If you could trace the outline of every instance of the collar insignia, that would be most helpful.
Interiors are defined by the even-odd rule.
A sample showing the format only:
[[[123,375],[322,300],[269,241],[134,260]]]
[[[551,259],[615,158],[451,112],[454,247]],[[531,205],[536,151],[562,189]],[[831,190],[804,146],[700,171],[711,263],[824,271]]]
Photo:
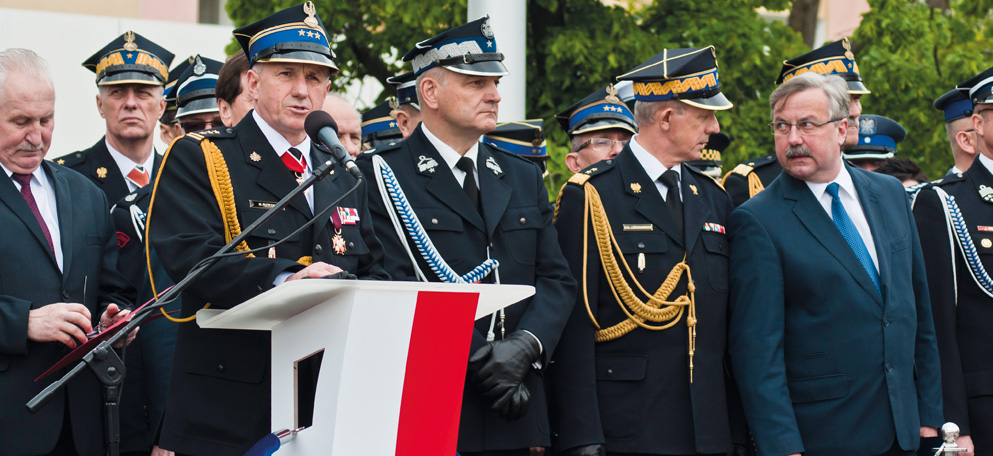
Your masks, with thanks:
[[[639,183],[631,183],[630,186],[631,190],[636,194],[641,193],[641,184]]]
[[[97,177],[101,179],[103,179],[107,177],[107,168],[103,167],[100,167],[96,169]]]
[[[419,161],[417,165],[418,168],[418,172],[422,172],[426,171],[431,173],[435,173],[435,169],[438,165],[437,161],[432,158],[423,155],[419,156]]]
[[[257,152],[253,151],[250,155],[249,157],[253,162],[257,162],[261,161],[261,157]]]
[[[694,195],[698,195],[698,191],[695,185],[691,184],[690,183],[689,187]]]
[[[503,173],[502,169],[492,156],[486,160],[486,165],[495,175],[499,175]]]
[[[979,193],[983,200],[987,202],[993,203],[993,188],[988,187],[984,185],[980,185],[979,189]]]

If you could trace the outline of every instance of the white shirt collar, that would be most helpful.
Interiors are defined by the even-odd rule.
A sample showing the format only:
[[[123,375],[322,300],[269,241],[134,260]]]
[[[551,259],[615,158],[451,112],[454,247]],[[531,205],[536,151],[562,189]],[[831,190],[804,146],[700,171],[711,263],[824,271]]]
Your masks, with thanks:
[[[450,169],[456,169],[455,166],[462,156],[451,147],[435,136],[422,122],[421,127],[426,137],[439,153]],[[478,143],[476,141],[464,155],[472,160],[475,167],[478,171]]]
[[[126,177],[135,167],[139,165],[151,175],[154,164],[154,159],[156,153],[153,146],[152,152],[145,161],[144,163],[137,163],[124,155],[113,147],[109,141],[104,137],[105,144],[111,156],[114,160],[120,171],[122,176]]]
[[[33,179],[32,185],[39,184],[43,187],[47,188],[51,187],[47,175],[44,171],[42,166],[38,166],[31,174]],[[1,163],[0,165],[8,177],[12,178],[13,171]],[[15,182],[15,187],[20,185]]]
[[[987,171],[993,174],[993,159],[991,159],[984,154],[980,153],[979,158],[980,163],[987,169]]]
[[[291,146],[302,152],[307,159],[306,167],[308,171],[312,169],[311,158],[310,160],[311,140],[307,135],[302,142],[296,145],[292,145],[285,137],[273,128],[259,115],[257,111],[253,110],[252,113],[254,119],[265,137],[273,149],[280,158]]]
[[[825,183],[817,183],[806,181],[805,182],[814,195],[819,201],[826,191],[827,186],[831,183],[837,182],[840,188],[855,200],[858,201],[857,193],[852,178],[843,162],[837,176],[829,182]]]
[[[658,159],[647,151],[638,141],[639,135],[635,134],[629,143],[631,150],[648,175],[653,181],[657,181],[664,172],[668,170]],[[671,169],[675,170],[681,179],[681,168],[678,164]]]

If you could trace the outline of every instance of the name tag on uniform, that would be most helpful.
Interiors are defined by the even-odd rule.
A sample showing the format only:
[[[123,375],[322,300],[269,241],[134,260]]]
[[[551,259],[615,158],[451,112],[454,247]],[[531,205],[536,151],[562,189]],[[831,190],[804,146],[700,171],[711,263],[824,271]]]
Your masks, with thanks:
[[[623,231],[649,231],[647,232],[653,231],[653,224],[623,224]]]
[[[249,200],[250,208],[257,209],[269,209],[273,207],[278,203],[274,202],[260,201],[253,200]]]

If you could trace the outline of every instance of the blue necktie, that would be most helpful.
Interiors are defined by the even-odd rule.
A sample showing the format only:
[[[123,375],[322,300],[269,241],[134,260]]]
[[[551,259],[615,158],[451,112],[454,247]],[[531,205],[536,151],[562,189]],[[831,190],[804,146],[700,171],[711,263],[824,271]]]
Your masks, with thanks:
[[[827,186],[827,192],[832,196],[831,210],[834,223],[841,233],[870,277],[878,292],[880,291],[878,274],[863,240],[851,219],[847,213],[839,197],[839,183],[833,182]]]

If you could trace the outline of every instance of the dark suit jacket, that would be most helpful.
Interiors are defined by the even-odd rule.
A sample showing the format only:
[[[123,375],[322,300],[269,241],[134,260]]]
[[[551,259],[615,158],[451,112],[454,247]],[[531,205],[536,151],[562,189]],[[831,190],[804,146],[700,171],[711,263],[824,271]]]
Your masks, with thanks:
[[[0,172],[0,225],[5,233],[0,238],[0,248],[4,253],[0,266],[0,389],[5,397],[0,403],[0,449],[7,454],[42,454],[53,450],[60,433],[67,402],[71,410],[72,430],[77,450],[84,455],[102,455],[103,441],[101,386],[88,368],[54,396],[50,403],[33,415],[24,406],[31,398],[65,373],[54,374],[38,382],[33,380],[67,354],[70,349],[58,342],[41,343],[28,341],[27,330],[29,311],[57,302],[85,303],[92,316],[94,327],[108,302],[129,306],[134,297],[126,282],[115,270],[117,254],[113,236],[113,227],[106,198],[97,188],[76,172],[45,161],[42,166],[55,189],[63,258],[63,273],[59,268],[36,219],[11,179]]]
[[[72,153],[58,159],[57,162],[71,168],[87,177],[99,187],[107,196],[108,201],[112,205],[130,193],[129,187],[107,147],[105,137],[101,137],[99,141],[90,148]],[[154,157],[153,168],[150,173],[150,182],[154,181],[162,160],[160,155],[153,151]]]
[[[783,173],[772,185],[736,209],[731,215],[731,316],[729,348],[750,428],[761,455],[780,455],[803,451],[808,455],[882,454],[896,442],[905,450],[917,449],[920,425],[940,426],[942,422],[939,365],[922,253],[904,189],[897,180],[847,165],[873,236],[879,264],[880,294],[829,216],[804,182]]]
[[[198,261],[215,253],[225,244],[221,213],[211,188],[201,146],[201,137],[214,143],[222,152],[230,174],[240,226],[244,229],[264,213],[267,203],[275,203],[298,185],[249,113],[236,127],[190,134],[172,144],[163,161],[148,219],[151,241],[170,277],[178,283]],[[174,362],[172,384],[159,446],[181,453],[240,456],[256,441],[270,432],[270,333],[261,331],[204,330],[192,322],[180,324]],[[281,272],[295,272],[305,267],[296,260],[306,256],[338,266],[363,278],[388,279],[382,268],[382,250],[374,234],[366,206],[365,185],[339,203],[341,207],[358,209],[361,218],[355,225],[342,225],[341,232],[347,249],[343,255],[334,254],[331,241],[334,227],[327,217],[275,248],[275,258],[268,258],[266,246],[285,237],[314,216],[302,195],[246,240],[250,248],[264,248],[252,258],[237,256],[220,260],[188,288],[182,297],[182,315],[193,315],[208,302],[215,309],[231,308],[273,287],[273,282]],[[355,179],[340,169],[315,185],[315,212],[319,212],[355,184]],[[330,160],[330,154],[313,147],[310,152],[311,164]]]
[[[993,410],[969,404],[972,400],[993,395],[993,299],[984,292],[975,281],[956,242],[950,238],[943,208],[934,188],[928,186],[918,193],[914,207],[925,262],[942,369],[942,381],[945,419],[957,423],[963,435],[973,435],[973,439],[993,445]],[[984,268],[989,272],[993,270],[993,227],[993,201],[984,200],[981,194],[982,187],[993,188],[993,176],[978,159],[965,173],[947,176],[933,184],[953,197],[960,210]]]
[[[607,452],[665,454],[723,453],[732,450],[727,410],[724,363],[728,282],[727,274],[729,247],[726,235],[717,231],[704,231],[705,222],[725,226],[731,210],[731,199],[712,179],[685,165],[681,173],[685,236],[679,237],[675,222],[653,182],[628,146],[612,160],[601,161],[587,169],[588,183],[598,190],[614,236],[636,280],[650,293],[657,291],[673,267],[686,256],[696,288],[695,299],[698,322],[692,384],[689,377],[687,310],[673,327],[659,331],[637,328],[616,340],[594,343],[595,328],[588,315],[584,294],[589,297],[590,310],[603,329],[627,319],[609,285],[601,262],[592,223],[584,224],[585,195],[583,185],[567,184],[563,191],[556,224],[560,234],[560,243],[576,278],[587,277],[586,290],[579,290],[573,312],[549,372],[557,448],[562,450],[581,445],[606,442]],[[667,300],[688,293],[685,274]],[[645,254],[645,271],[638,269],[638,255]],[[584,260],[584,233],[588,233],[587,255]],[[631,275],[624,272],[625,280],[633,284]],[[640,291],[635,294],[643,301],[647,299]]]
[[[394,146],[376,150],[393,170],[411,205],[441,255],[458,274],[465,274],[487,259],[486,245],[491,245],[490,256],[498,260],[501,283],[534,285],[537,291],[533,297],[506,308],[506,333],[523,328],[533,333],[543,344],[545,365],[556,346],[574,298],[575,285],[558,245],[556,231],[551,225],[551,208],[538,166],[515,155],[480,143],[477,163],[482,214],[475,210],[449,168],[418,126],[410,137]],[[547,410],[541,371],[532,370],[524,379],[532,398],[524,418],[508,423],[493,412],[469,379],[465,384],[459,432],[458,451],[463,452],[515,449],[549,445]],[[374,180],[369,154],[361,154],[359,163],[370,184],[369,196],[375,224],[387,254],[386,267],[391,276],[401,280],[416,280],[409,260],[392,228]],[[470,353],[483,346],[490,318],[476,321]],[[434,159],[437,165],[429,170],[417,168],[422,156]],[[419,268],[433,281],[439,280],[418,255]],[[484,164],[491,159],[501,170],[498,174]]]

